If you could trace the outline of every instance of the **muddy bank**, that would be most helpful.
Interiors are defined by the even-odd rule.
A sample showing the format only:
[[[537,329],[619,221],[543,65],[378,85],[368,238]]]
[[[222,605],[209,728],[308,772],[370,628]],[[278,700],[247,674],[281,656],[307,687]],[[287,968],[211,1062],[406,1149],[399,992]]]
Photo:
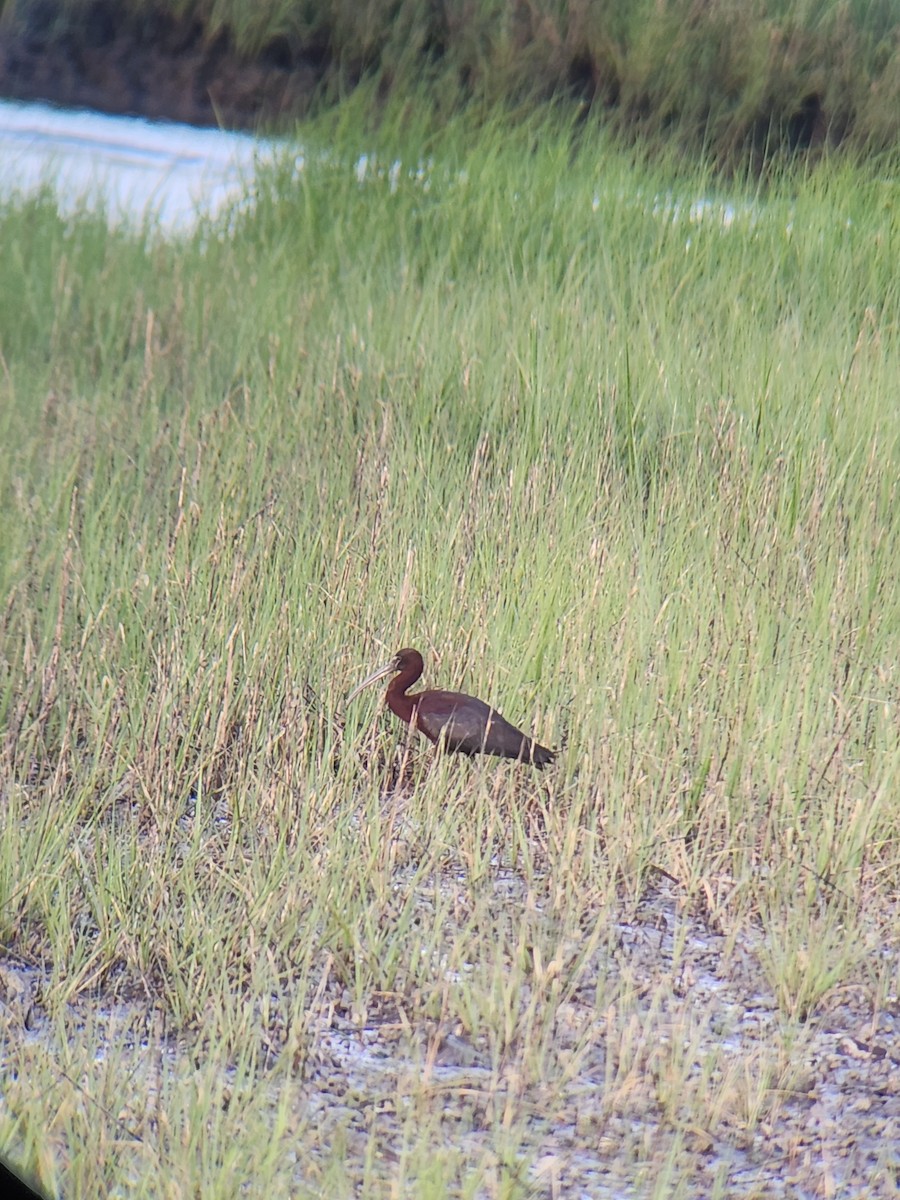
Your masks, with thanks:
[[[306,113],[315,94],[331,77],[329,54],[324,48],[312,47],[299,54],[277,40],[252,60],[237,53],[225,33],[209,38],[198,22],[181,23],[158,13],[140,21],[124,20],[114,4],[90,4],[79,22],[62,23],[52,2],[19,6],[0,21],[0,97],[28,101],[40,100],[68,107],[86,107],[110,114],[174,120],[196,125],[255,130],[262,126],[279,127]]]

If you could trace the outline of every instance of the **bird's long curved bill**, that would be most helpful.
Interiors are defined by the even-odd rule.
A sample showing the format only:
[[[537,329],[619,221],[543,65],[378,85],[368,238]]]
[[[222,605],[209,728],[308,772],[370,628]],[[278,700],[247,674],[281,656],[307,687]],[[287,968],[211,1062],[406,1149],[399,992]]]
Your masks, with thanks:
[[[378,668],[365,678],[362,682],[357,685],[347,697],[345,703],[349,703],[363,690],[367,687],[397,670],[394,660]]]

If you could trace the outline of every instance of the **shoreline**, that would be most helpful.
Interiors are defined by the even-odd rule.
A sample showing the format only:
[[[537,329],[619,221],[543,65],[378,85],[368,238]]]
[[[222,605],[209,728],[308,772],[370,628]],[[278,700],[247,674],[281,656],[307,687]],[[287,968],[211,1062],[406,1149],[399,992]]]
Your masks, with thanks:
[[[109,115],[174,121],[196,126],[249,132],[286,127],[305,114],[329,74],[328,62],[314,50],[302,57],[279,55],[276,45],[254,59],[237,53],[224,32],[210,40],[198,23],[181,24],[168,17],[157,17],[140,29],[132,22],[115,20],[102,6],[94,6],[78,33],[10,23],[0,27],[0,99],[43,103],[66,108],[85,108]]]
[[[525,116],[547,104],[559,105],[579,121],[588,115],[624,143],[738,173],[839,151],[854,157],[895,152],[900,144],[900,76],[896,69],[900,27],[873,10],[855,22],[846,16],[796,29],[772,10],[736,18],[725,0],[712,0],[697,20],[688,0],[669,0],[661,9],[636,7],[624,21],[577,22],[569,5],[555,18],[524,10],[508,30],[477,3],[465,21],[448,24],[439,14],[423,8],[409,28],[383,11],[380,25],[353,14],[341,21],[325,5],[260,12],[248,27],[204,17],[197,2],[174,13],[171,0],[134,0],[122,6],[107,0],[9,0],[0,19],[0,97],[245,132],[282,132],[353,91],[364,78],[374,83],[373,107],[393,92],[412,96],[437,120],[472,103],[479,112],[507,111]]]

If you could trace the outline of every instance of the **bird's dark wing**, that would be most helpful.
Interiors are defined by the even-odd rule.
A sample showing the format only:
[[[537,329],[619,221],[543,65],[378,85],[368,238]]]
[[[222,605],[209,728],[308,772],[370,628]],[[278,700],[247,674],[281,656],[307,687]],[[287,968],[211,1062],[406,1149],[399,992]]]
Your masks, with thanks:
[[[461,693],[438,691],[430,691],[423,694],[416,706],[415,720],[418,728],[431,740],[436,743],[443,737],[445,747],[449,750],[471,755],[481,753],[521,759],[542,766],[553,759],[551,752],[545,750],[506,720],[499,712],[480,700]]]

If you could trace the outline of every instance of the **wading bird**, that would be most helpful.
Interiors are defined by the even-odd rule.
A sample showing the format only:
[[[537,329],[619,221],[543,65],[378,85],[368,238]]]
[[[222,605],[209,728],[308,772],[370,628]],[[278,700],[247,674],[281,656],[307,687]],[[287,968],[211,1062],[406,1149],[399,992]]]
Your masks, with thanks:
[[[421,677],[424,667],[422,655],[415,649],[402,649],[389,662],[368,675],[347,697],[348,704],[367,686],[391,674],[397,673],[387,689],[386,698],[388,706],[394,714],[421,732],[434,744],[441,743],[448,750],[472,756],[480,753],[516,759],[540,768],[553,762],[556,752],[543,747],[504,719],[497,711],[480,700],[461,693],[439,690],[430,690],[408,695],[407,690]]]

